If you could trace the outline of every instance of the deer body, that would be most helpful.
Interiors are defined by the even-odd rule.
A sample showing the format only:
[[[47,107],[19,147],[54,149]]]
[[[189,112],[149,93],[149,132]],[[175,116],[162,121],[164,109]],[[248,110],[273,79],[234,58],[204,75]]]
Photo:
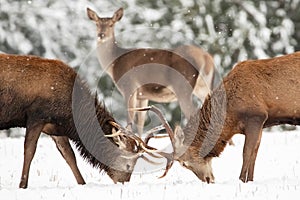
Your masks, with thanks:
[[[219,156],[224,149],[227,143],[234,134],[240,133],[245,135],[245,141],[243,153],[243,163],[240,178],[243,182],[253,181],[255,162],[261,138],[263,128],[275,125],[286,124],[300,125],[300,51],[292,54],[274,58],[261,60],[245,61],[240,63],[224,78],[223,83],[213,91],[211,96],[207,97],[202,107],[196,115],[191,119],[182,131],[179,127],[175,132],[175,137],[177,153],[174,157],[184,166],[194,172],[202,181],[212,182],[214,178],[213,176],[210,162],[213,157]]]
[[[123,12],[123,8],[116,11],[112,18],[101,18],[95,12],[88,8],[87,12],[90,19],[96,22],[98,35],[98,41],[97,45],[98,53],[98,58],[102,67],[104,67],[106,71],[110,76],[124,97],[127,104],[127,108],[147,107],[149,100],[164,103],[178,100],[181,108],[187,119],[193,114],[195,109],[193,105],[192,98],[193,93],[202,101],[213,86],[213,81],[215,77],[214,65],[212,57],[206,52],[199,48],[191,45],[184,45],[172,50],[142,48],[138,49],[125,49],[118,46],[114,34],[114,24],[122,18]],[[142,132],[145,119],[145,113],[139,112],[137,116],[138,133]],[[135,112],[129,109],[128,114],[128,123],[130,124],[134,121]]]
[[[129,181],[132,171],[138,157],[125,158],[126,155],[135,155],[139,150],[135,139],[130,136],[118,136],[117,138],[107,139],[105,135],[110,135],[115,131],[123,131],[114,126],[115,122],[113,118],[91,93],[87,87],[77,75],[75,71],[60,61],[45,59],[33,56],[21,56],[4,54],[0,54],[0,129],[8,129],[14,127],[26,127],[24,147],[24,162],[20,186],[22,188],[26,188],[28,184],[29,168],[35,152],[37,141],[42,131],[51,136],[55,142],[58,149],[69,165],[73,172],[78,183],[83,184],[85,183],[77,167],[74,153],[69,143],[69,138],[73,141],[83,157],[93,166],[105,171],[111,178],[115,182],[122,182]]]

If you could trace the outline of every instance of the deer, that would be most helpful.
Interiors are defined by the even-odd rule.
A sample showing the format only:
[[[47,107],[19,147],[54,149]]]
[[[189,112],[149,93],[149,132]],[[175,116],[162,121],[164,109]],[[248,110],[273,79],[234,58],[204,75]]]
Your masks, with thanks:
[[[178,161],[182,166],[190,170],[201,180],[208,183],[214,183],[214,177],[211,164],[214,157],[218,157],[222,153],[230,139],[236,134],[243,134],[245,137],[243,152],[243,162],[241,172],[239,178],[242,182],[254,181],[254,171],[256,159],[261,140],[263,128],[283,124],[300,125],[300,51],[295,53],[267,59],[253,60],[249,60],[238,63],[223,80],[222,83],[207,96],[202,106],[195,115],[191,117],[184,128],[177,126],[174,131],[170,127],[166,129],[171,141],[173,149],[172,153],[161,153],[168,161],[164,177],[172,165],[174,161]],[[160,112],[154,109],[150,107],[138,110],[155,110],[155,112]],[[161,119],[166,122],[160,113]]]
[[[90,20],[95,21],[97,28],[97,56],[101,66],[104,70],[111,78],[124,98],[128,109],[127,122],[129,126],[133,124],[136,112],[134,108],[140,108],[147,107],[149,101],[164,103],[172,102],[177,100],[186,118],[190,117],[196,109],[192,101],[192,94],[196,95],[203,103],[205,97],[219,81],[217,71],[215,70],[214,63],[212,56],[204,50],[193,45],[183,45],[173,49],[134,48],[130,49],[123,48],[118,45],[115,38],[114,29],[116,22],[120,21],[123,15],[123,8],[118,9],[111,17],[99,17],[97,13],[91,9],[87,7],[87,14]],[[138,133],[142,134],[145,120],[145,112],[137,112],[137,124]]]
[[[78,184],[86,184],[76,164],[76,158],[69,141],[70,140],[74,143],[80,154],[87,162],[100,171],[105,171],[115,184],[118,182],[123,183],[129,181],[135,165],[138,159],[143,157],[144,153],[151,153],[152,148],[148,146],[138,137],[130,131],[118,124],[107,110],[103,104],[99,102],[97,95],[92,94],[84,80],[77,74],[75,70],[59,60],[49,59],[33,56],[4,54],[0,54],[0,130],[16,127],[22,127],[26,128],[24,144],[24,159],[22,173],[19,188],[28,188],[28,182],[30,166],[35,153],[38,140],[41,132],[47,134],[52,138],[61,154],[71,169],[75,177]]]

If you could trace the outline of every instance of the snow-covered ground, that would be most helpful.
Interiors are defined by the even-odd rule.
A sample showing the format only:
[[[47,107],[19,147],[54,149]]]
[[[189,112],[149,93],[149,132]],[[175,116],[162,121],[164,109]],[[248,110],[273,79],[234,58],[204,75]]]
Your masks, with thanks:
[[[207,184],[200,181],[189,171],[183,168],[177,163],[176,163],[165,178],[161,179],[156,178],[162,174],[163,170],[142,174],[138,173],[133,175],[130,183],[123,184],[113,184],[107,175],[100,173],[84,162],[77,154],[78,164],[81,171],[87,183],[86,185],[77,185],[72,173],[67,165],[60,155],[51,139],[47,137],[41,137],[38,144],[37,152],[31,166],[28,190],[18,189],[18,185],[22,168],[23,156],[23,138],[7,138],[5,137],[0,139],[0,200],[13,199],[31,200],[34,199],[70,199],[74,200],[79,199],[141,199],[145,200],[149,199],[153,200],[166,199],[178,200],[191,199],[227,199],[225,200],[241,199],[245,200],[252,199],[271,199],[269,200],[279,199],[286,200],[299,199],[300,193],[300,132],[298,127],[298,131],[286,132],[280,132],[276,129],[271,132],[264,132],[256,164],[255,177],[255,181],[250,183],[243,183],[238,180],[242,162],[242,152],[244,137],[241,135],[236,135],[233,139],[236,145],[227,147],[220,158],[216,158],[213,163],[214,173],[216,180],[216,184]]]

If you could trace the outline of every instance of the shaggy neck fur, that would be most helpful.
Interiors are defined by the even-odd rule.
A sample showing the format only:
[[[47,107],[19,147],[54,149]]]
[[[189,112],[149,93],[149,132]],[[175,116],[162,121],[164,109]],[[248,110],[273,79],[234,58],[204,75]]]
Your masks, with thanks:
[[[67,132],[70,137],[75,144],[81,155],[83,157],[94,167],[98,168],[107,172],[109,170],[109,166],[114,162],[113,158],[117,158],[121,153],[116,146],[112,141],[107,139],[104,135],[111,134],[112,132],[112,127],[109,122],[114,120],[110,114],[105,108],[105,107],[98,102],[97,98],[92,95],[86,85],[82,83],[78,78],[74,85],[73,95],[72,99],[73,103],[72,107],[73,115],[73,120],[72,124]]]
[[[221,86],[216,90],[214,90],[213,94],[207,97],[201,109],[196,113],[194,117],[191,117],[187,125],[184,129],[185,137],[185,141],[186,145],[190,144],[192,146],[196,147],[196,149],[199,149],[199,156],[203,158],[215,157],[220,155],[220,154],[224,149],[227,143],[230,138],[226,138],[224,132],[223,127],[225,122],[226,114],[227,99],[225,90]]]

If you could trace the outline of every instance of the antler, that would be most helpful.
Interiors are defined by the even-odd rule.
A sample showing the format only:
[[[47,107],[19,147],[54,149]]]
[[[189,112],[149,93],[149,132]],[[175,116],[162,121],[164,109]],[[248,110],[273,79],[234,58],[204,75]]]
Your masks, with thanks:
[[[108,122],[115,128],[119,131],[113,131],[113,133],[109,135],[105,135],[105,137],[112,137],[123,136],[128,137],[132,139],[136,142],[137,147],[140,147],[141,150],[136,154],[130,157],[126,157],[129,158],[141,158],[148,162],[152,164],[159,164],[152,161],[151,161],[142,154],[144,152],[155,158],[162,158],[159,156],[154,155],[155,152],[156,154],[158,150],[157,149],[147,145],[143,140],[134,134],[130,131],[124,128],[117,123],[113,121]]]
[[[147,111],[149,110],[157,114],[168,134],[173,148],[173,153],[157,152],[155,152],[167,159],[167,161],[166,168],[164,174],[158,178],[162,178],[166,176],[169,170],[172,166],[174,161],[175,147],[175,138],[174,133],[169,124],[165,118],[162,113],[157,107],[153,106],[148,106],[150,107],[141,108],[137,108],[134,110],[139,111]],[[152,132],[151,134],[150,134],[146,137],[145,142],[147,144],[149,140],[153,137],[155,137]]]
[[[137,144],[137,146],[141,147],[142,150],[147,153],[151,156],[155,158],[162,158],[155,155],[153,154],[156,153],[163,157],[167,159],[167,162],[165,171],[163,175],[158,178],[162,178],[166,176],[169,170],[172,166],[174,161],[175,147],[175,138],[174,133],[172,129],[160,110],[157,107],[153,106],[148,106],[150,107],[140,108],[136,108],[133,110],[138,111],[149,111],[149,110],[153,112],[158,116],[162,123],[162,125],[154,128],[147,132],[147,137],[145,138],[145,142],[140,138],[134,134],[130,131],[127,130],[115,122],[111,121],[110,124],[119,130],[110,135],[106,135],[106,137],[113,137],[120,136],[124,135],[131,138],[135,140]],[[167,137],[165,136],[158,136],[153,134],[156,132],[162,130],[162,129],[166,129],[166,131],[171,141],[171,142],[173,149],[173,153],[170,153],[162,152],[152,147],[147,144],[151,138],[156,138]],[[139,154],[133,156],[136,157],[142,158],[147,161],[151,163],[155,163],[146,158],[143,154],[137,153]]]
[[[158,150],[154,148],[149,146],[140,138],[131,132],[127,131],[128,130],[124,128],[115,122],[111,121],[110,124],[116,128],[118,129],[118,131],[110,135],[104,135],[107,137],[114,137],[124,135],[131,138],[131,139],[135,140],[139,147],[140,146],[145,152],[156,153],[157,151]]]
[[[155,127],[150,130],[146,132],[146,136],[147,135],[144,140],[147,145],[149,141],[149,140],[153,138],[161,138],[170,137],[167,135],[155,135],[155,133],[161,130],[165,129],[164,125],[160,125],[160,126]]]

